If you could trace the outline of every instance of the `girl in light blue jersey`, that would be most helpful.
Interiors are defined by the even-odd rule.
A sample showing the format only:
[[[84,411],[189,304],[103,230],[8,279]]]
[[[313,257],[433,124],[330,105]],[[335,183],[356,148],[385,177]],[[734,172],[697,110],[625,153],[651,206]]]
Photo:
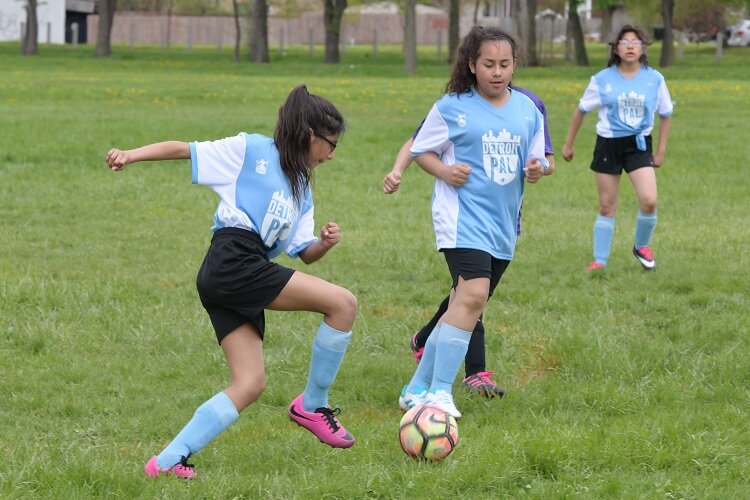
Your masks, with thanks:
[[[614,229],[614,220],[618,202],[619,181],[623,170],[627,173],[634,187],[639,206],[636,222],[633,254],[645,270],[654,270],[656,265],[650,243],[657,220],[657,193],[655,169],[663,165],[673,108],[672,101],[663,76],[648,65],[645,49],[649,41],[641,29],[626,25],[620,30],[616,39],[611,44],[608,67],[594,75],[574,112],[563,149],[563,159],[571,161],[574,155],[573,145],[586,113],[598,108],[597,137],[591,168],[595,172],[599,203],[599,212],[593,227],[593,261],[586,267],[588,271],[603,270],[607,265]],[[657,151],[652,154],[652,132],[655,113],[660,117],[659,137]]]
[[[504,396],[505,390],[492,380],[494,372],[486,370],[485,343],[485,333],[482,316],[473,330],[464,363],[465,375],[461,385],[467,390],[477,392],[490,398]],[[397,192],[401,184],[402,176],[413,161],[410,150],[416,136],[421,128],[422,123],[400,149],[395,159],[391,170],[384,178],[383,185],[384,193],[391,194]],[[424,345],[440,319],[447,310],[450,299],[449,294],[444,299],[429,321],[410,337],[410,347],[413,358],[419,363],[424,351]],[[534,93],[526,89],[516,86],[511,83],[508,87],[512,92],[516,91],[524,94],[530,98],[542,114],[545,133],[545,157],[549,164],[544,175],[551,175],[554,171],[554,151],[547,123],[547,114],[546,107],[541,99]],[[519,214],[516,234],[520,235],[521,227],[521,218]]]
[[[345,128],[343,117],[330,101],[309,93],[305,85],[294,88],[280,110],[273,138],[257,134],[245,134],[210,142],[161,142],[130,150],[111,149],[105,159],[112,170],[119,171],[134,162],[173,159],[191,159],[193,183],[207,185],[219,195],[219,203],[214,215],[213,238],[197,278],[198,291],[229,365],[231,384],[201,405],[187,424],[161,453],[152,457],[143,468],[149,477],[172,474],[185,478],[196,477],[194,467],[186,461],[238,419],[239,413],[258,398],[264,389],[263,342],[265,327],[264,309],[283,311],[301,310],[322,313],[323,317],[312,346],[312,357],[305,390],[290,403],[288,412],[291,419],[309,430],[324,443],[340,448],[351,447],[355,439],[341,424],[328,403],[328,391],[336,376],[350,338],[357,307],[356,299],[348,290],[315,277],[279,265],[269,260],[283,251],[309,264],[323,257],[341,238],[340,227],[331,221],[324,225],[318,238],[314,235],[313,204],[310,186],[315,168],[333,157],[337,143]]]
[[[399,398],[399,404],[404,409],[427,403],[437,406],[456,418],[461,416],[453,400],[452,385],[467,351],[472,332],[498,282],[513,257],[517,235],[517,224],[524,188],[523,179],[536,183],[550,166],[545,158],[544,124],[542,115],[530,98],[509,88],[516,62],[514,39],[501,30],[493,27],[474,26],[464,39],[458,49],[446,94],[433,105],[410,150],[415,160],[422,168],[436,177],[432,208],[437,247],[444,255],[453,280],[448,308],[426,343],[420,364]]]

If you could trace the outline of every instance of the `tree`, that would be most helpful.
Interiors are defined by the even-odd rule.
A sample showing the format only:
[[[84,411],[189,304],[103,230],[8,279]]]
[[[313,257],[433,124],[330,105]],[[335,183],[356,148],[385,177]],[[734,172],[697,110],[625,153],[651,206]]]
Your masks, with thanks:
[[[233,13],[235,28],[235,36],[234,55],[233,59],[235,63],[239,63],[240,59],[241,28],[240,24],[239,15],[239,8],[237,0],[232,0],[233,6]]]
[[[253,0],[252,15],[252,24],[250,40],[250,48],[249,61],[255,63],[266,63],[270,62],[268,42],[268,8],[266,0]]]
[[[450,0],[449,5],[449,18],[448,41],[448,55],[447,62],[452,63],[459,44],[460,20],[460,0]]]
[[[527,66],[539,66],[536,42],[537,40],[536,29],[537,0],[526,0],[526,13],[527,35],[526,45],[527,47]]]
[[[536,22],[537,0],[513,0],[513,8],[516,13],[514,17],[515,27],[517,38],[520,64],[524,66],[538,66],[539,62],[536,45]]]
[[[341,31],[341,24],[344,12],[348,5],[347,0],[324,0],[324,15],[325,37],[325,50],[324,63],[337,64],[340,62],[339,44]]]
[[[580,0],[568,0],[568,21],[567,30],[568,38],[573,40],[574,45],[575,61],[578,66],[589,66],[583,31],[579,15],[577,9]]]
[[[99,18],[96,46],[94,56],[107,57],[111,55],[111,33],[113,25],[114,16],[117,6],[117,0],[100,0],[98,4]]]
[[[667,67],[672,65],[674,61],[673,36],[672,34],[674,5],[674,0],[662,0],[661,5],[661,9],[664,31],[660,60],[660,67]]]
[[[415,73],[417,68],[416,11],[416,0],[406,0],[405,11],[404,36],[405,70],[408,73]]]
[[[25,8],[26,12],[26,21],[25,30],[23,34],[21,49],[21,53],[24,55],[34,55],[38,54],[38,28],[37,5],[37,0],[27,0]]]
[[[612,19],[615,12],[619,9],[623,7],[621,0],[596,0],[596,5],[602,14],[600,33],[600,41],[606,41],[610,39],[612,28]]]

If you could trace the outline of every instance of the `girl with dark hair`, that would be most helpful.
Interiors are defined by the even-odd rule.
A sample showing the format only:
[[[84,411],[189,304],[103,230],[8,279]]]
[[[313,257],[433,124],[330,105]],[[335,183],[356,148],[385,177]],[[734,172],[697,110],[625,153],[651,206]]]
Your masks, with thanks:
[[[474,328],[464,361],[465,373],[462,384],[465,389],[482,394],[489,398],[504,396],[505,390],[494,382],[492,378],[494,372],[486,370],[485,341],[485,331],[481,316]],[[400,149],[395,159],[391,171],[384,177],[383,188],[386,194],[395,193],[399,189],[403,174],[413,161],[410,150],[414,139],[421,128],[421,123],[412,136],[408,139]],[[447,309],[450,299],[448,294],[443,300],[429,321],[410,337],[410,348],[412,356],[418,364],[423,354],[425,343]],[[551,175],[554,171],[554,150],[547,123],[547,111],[542,99],[528,89],[516,86],[511,83],[508,89],[524,94],[530,98],[542,114],[544,125],[545,158],[550,163],[544,175]],[[519,211],[517,230],[519,237],[521,230],[521,215]]]
[[[610,55],[607,68],[593,76],[573,115],[562,152],[563,158],[570,162],[574,156],[574,142],[586,113],[598,108],[597,139],[590,168],[595,172],[599,204],[599,212],[593,227],[593,261],[586,267],[587,271],[605,270],[609,258],[614,229],[614,220],[617,207],[620,178],[623,171],[627,173],[635,190],[639,208],[636,220],[633,254],[644,270],[653,270],[656,266],[652,250],[649,246],[657,220],[657,190],[655,169],[663,165],[671,122],[673,104],[663,76],[647,64],[646,46],[650,43],[643,31],[627,24],[619,32],[614,42],[610,43]],[[656,152],[652,153],[652,131],[656,112],[660,116],[659,138]]]
[[[201,301],[209,316],[228,364],[231,380],[229,386],[202,404],[192,418],[165,449],[146,463],[144,470],[148,477],[172,474],[185,478],[196,477],[194,467],[186,461],[236,421],[241,411],[258,399],[265,386],[265,373],[263,364],[264,310],[317,312],[324,315],[312,345],[312,356],[306,387],[291,403],[288,411],[291,419],[311,432],[321,441],[333,447],[346,448],[353,445],[354,437],[343,427],[328,403],[328,391],[335,379],[350,339],[357,308],[356,298],[348,290],[315,277],[279,265],[270,260],[282,252],[310,264],[322,258],[341,238],[340,227],[332,221],[323,225],[318,239],[314,234],[312,186],[314,168],[333,158],[338,141],[346,128],[343,117],[330,101],[308,93],[306,86],[298,86],[292,90],[279,112],[274,138],[247,133],[211,142],[161,142],[130,150],[111,149],[106,156],[108,167],[117,172],[134,162],[175,159],[191,159],[193,183],[210,186],[220,197],[214,217],[213,238],[197,277],[197,287]]]
[[[447,309],[426,342],[420,362],[411,380],[402,390],[398,404],[404,409],[427,403],[439,407],[456,418],[461,416],[453,400],[452,385],[467,351],[472,334],[488,300],[513,256],[517,235],[517,226],[524,189],[523,179],[536,183],[550,166],[545,157],[544,118],[530,97],[509,88],[516,63],[516,44],[512,37],[498,28],[474,26],[459,45],[446,94],[434,104],[412,144],[411,152],[418,165],[436,177],[432,204],[433,222],[438,250],[444,254],[452,279],[450,298]]]

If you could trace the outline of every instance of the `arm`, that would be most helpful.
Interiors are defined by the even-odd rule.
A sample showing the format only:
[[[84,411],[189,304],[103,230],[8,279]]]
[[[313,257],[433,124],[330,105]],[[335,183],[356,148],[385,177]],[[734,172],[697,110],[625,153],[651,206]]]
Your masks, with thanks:
[[[585,115],[577,106],[573,114],[562,153],[564,159],[569,162],[573,159],[574,153],[574,149],[573,145],[578,132],[582,124]]]
[[[424,153],[414,158],[415,162],[425,171],[454,187],[458,187],[462,185],[466,182],[471,171],[471,166],[460,163],[452,165],[445,165],[435,153]]]
[[[545,158],[548,162],[549,165],[547,169],[544,173],[545,176],[551,175],[554,172],[555,168],[554,155],[550,153],[546,153],[548,154],[545,154]]]
[[[107,154],[105,160],[112,171],[119,171],[124,169],[126,165],[141,161],[152,161],[178,159],[190,159],[190,148],[188,142],[174,141],[167,141],[148,145],[131,150],[122,150],[115,148],[111,149]]]
[[[321,258],[334,246],[341,240],[341,232],[339,226],[334,222],[329,222],[320,230],[320,239],[307,247],[299,253],[300,259],[306,264],[311,264]]]
[[[404,144],[399,151],[394,162],[392,169],[385,177],[383,183],[383,189],[386,194],[390,194],[396,192],[400,186],[402,175],[411,164],[413,160],[410,150],[413,143],[413,137],[410,137]]]
[[[671,116],[660,118],[660,126],[658,146],[656,153],[654,155],[654,166],[659,168],[663,163],[667,147],[667,142],[671,124]]]

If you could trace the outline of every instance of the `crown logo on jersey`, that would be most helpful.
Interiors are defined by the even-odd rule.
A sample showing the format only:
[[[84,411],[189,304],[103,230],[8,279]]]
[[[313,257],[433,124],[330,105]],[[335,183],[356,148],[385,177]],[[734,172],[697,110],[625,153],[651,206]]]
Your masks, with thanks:
[[[466,127],[467,123],[467,121],[466,114],[458,114],[456,121],[457,126],[462,128]]]
[[[260,160],[256,160],[256,167],[255,169],[256,173],[261,174],[265,174],[267,173],[267,169],[268,161],[264,159],[258,159]]]
[[[498,133],[498,135],[494,135],[493,130],[490,128],[489,132],[482,135],[482,142],[517,142],[519,139],[518,135],[515,139],[512,139],[510,133],[505,129]]]

